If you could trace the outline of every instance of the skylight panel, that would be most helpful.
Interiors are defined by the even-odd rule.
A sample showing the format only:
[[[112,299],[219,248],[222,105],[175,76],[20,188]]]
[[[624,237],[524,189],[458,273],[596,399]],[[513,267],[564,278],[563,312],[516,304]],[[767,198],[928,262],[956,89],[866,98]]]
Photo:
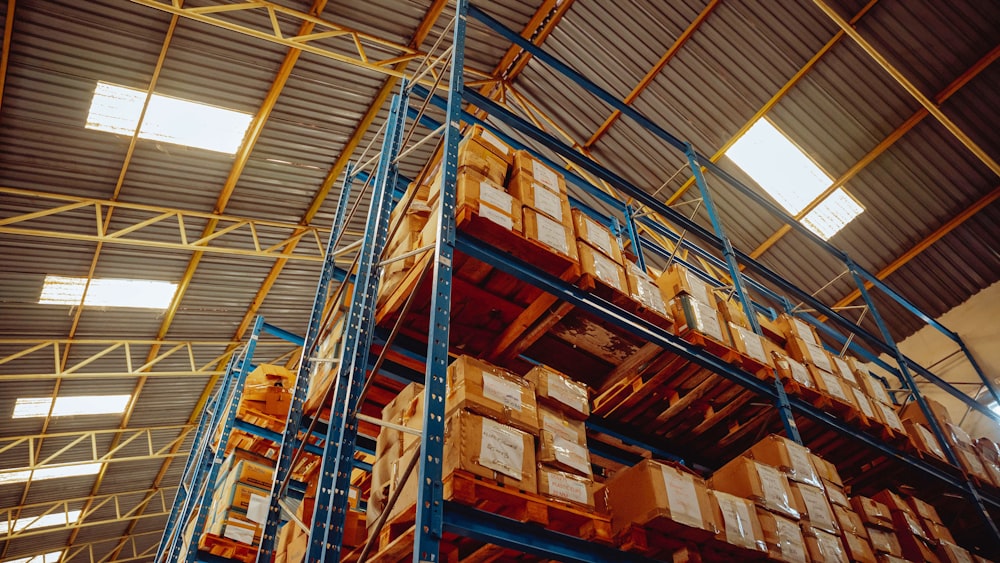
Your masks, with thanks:
[[[58,563],[63,555],[63,550],[60,550],[47,553],[26,557],[16,559],[8,560],[4,563]]]
[[[152,280],[99,278],[91,281],[83,305],[97,307],[120,307],[162,309],[169,307],[177,288],[177,283]],[[44,281],[39,299],[39,304],[48,304],[77,306],[81,305],[87,278],[47,275]]]
[[[239,148],[252,118],[250,114],[159,94],[152,94],[139,134],[142,139],[154,140],[231,154]],[[146,91],[101,82],[97,82],[86,124],[86,128],[130,136],[135,132],[146,95]]]
[[[24,517],[14,520],[12,525],[10,521],[0,521],[0,536],[27,530],[63,525],[70,525],[78,522],[81,514],[81,510],[75,510],[66,512],[52,513],[30,517]]]
[[[762,187],[791,215],[798,215],[833,183],[833,179],[821,169],[800,149],[766,119],[761,118],[726,152],[727,156]],[[844,189],[838,187],[802,219],[801,223],[826,241],[865,210]]]
[[[78,464],[38,469],[36,470],[0,471],[0,485],[19,483],[23,483],[29,481],[36,481],[70,477],[96,475],[100,470],[103,464],[99,463],[84,463]]]
[[[49,416],[50,408],[54,417],[62,416],[119,414],[123,413],[131,398],[131,395],[101,395],[99,396],[77,396],[59,397],[55,399],[54,406],[52,397],[34,398],[18,398],[15,405],[12,418],[17,419]]]

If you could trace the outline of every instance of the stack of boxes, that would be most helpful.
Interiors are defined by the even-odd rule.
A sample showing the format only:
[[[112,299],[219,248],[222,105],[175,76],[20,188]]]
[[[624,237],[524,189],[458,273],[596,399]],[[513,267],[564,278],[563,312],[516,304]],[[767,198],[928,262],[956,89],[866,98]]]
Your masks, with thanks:
[[[953,422],[946,408],[940,403],[925,396],[924,400],[944,433],[947,442],[958,459],[962,469],[985,485],[1000,486],[1000,464],[1000,452],[992,441],[983,437],[975,440],[963,429]],[[914,447],[925,453],[947,462],[942,448],[931,431],[929,422],[918,404],[913,402],[904,406],[900,413]]]
[[[891,513],[887,505],[876,500],[862,496],[852,496],[851,504],[855,511],[860,517],[865,527],[865,531],[870,541],[873,551],[877,554],[886,554],[896,557],[901,557],[901,548],[898,540],[895,535]]]
[[[508,186],[509,192],[522,203],[523,223],[523,233],[525,238],[539,243],[554,252],[575,261],[579,260],[572,223],[571,213],[564,178],[522,150],[514,154],[514,168]]]
[[[295,382],[295,374],[284,367],[266,364],[261,364],[246,377],[240,404],[240,410],[247,410],[283,419],[287,417],[291,399],[291,392],[294,388]]]
[[[268,513],[270,498],[270,490],[273,482],[274,466],[270,460],[237,450],[226,458],[220,467],[204,532],[252,546],[258,545]]]
[[[723,315],[718,309],[715,294],[709,285],[682,266],[672,263],[669,268],[655,280],[664,298],[669,300],[671,315],[674,319],[676,333],[680,335],[693,331],[717,343],[729,347],[731,342]]]
[[[577,245],[582,272],[611,288],[620,294],[628,294],[629,290],[620,243],[617,237],[607,228],[577,209],[572,209],[572,218],[577,240]]]

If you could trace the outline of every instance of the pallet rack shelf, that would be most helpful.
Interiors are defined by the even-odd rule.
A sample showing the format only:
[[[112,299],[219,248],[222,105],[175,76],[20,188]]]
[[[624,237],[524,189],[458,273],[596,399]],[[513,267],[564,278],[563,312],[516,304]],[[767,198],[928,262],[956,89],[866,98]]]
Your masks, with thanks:
[[[353,470],[367,465],[356,460],[361,402],[375,376],[424,382],[426,402],[416,473],[419,485],[414,528],[398,540],[412,543],[413,562],[445,560],[444,538],[465,537],[551,559],[567,561],[643,561],[643,557],[490,514],[445,498],[442,477],[445,375],[449,361],[453,298],[461,285],[454,272],[460,260],[476,260],[550,296],[546,304],[589,316],[619,334],[712,373],[773,404],[778,421],[762,426],[820,450],[847,455],[845,463],[866,454],[879,462],[868,469],[870,476],[855,471],[859,483],[885,483],[889,472],[903,469],[914,482],[964,497],[954,505],[977,514],[985,541],[1000,541],[994,518],[1000,515],[1000,495],[982,489],[963,472],[915,383],[915,376],[926,378],[977,411],[996,419],[994,413],[899,352],[867,289],[874,286],[953,340],[965,354],[994,400],[1000,397],[959,336],[927,316],[837,248],[818,237],[681,140],[465,0],[457,0],[446,96],[418,84],[406,85],[393,100],[374,174],[347,169],[327,254],[306,336],[288,424],[282,436],[267,435],[282,444],[258,561],[270,561],[279,524],[287,519],[281,506],[293,460],[309,435],[319,438],[322,465],[313,521],[309,525],[308,561],[339,561]],[[515,149],[529,150],[536,158],[559,170],[588,199],[618,212],[613,218],[589,208],[581,197],[572,204],[607,224],[620,224],[640,265],[646,260],[685,262],[675,252],[682,249],[729,275],[729,281],[755,332],[760,334],[756,311],[773,316],[776,307],[810,323],[832,341],[893,374],[930,421],[952,464],[933,463],[856,427],[799,396],[790,396],[776,377],[769,381],[725,360],[629,311],[456,227],[455,208],[459,122],[481,125]],[[688,160],[713,226],[710,230],[661,203],[646,192],[491,99],[463,85],[465,29],[470,18],[508,40],[682,152]],[[702,171],[706,170],[770,211],[845,265],[876,321],[880,336],[866,331],[730,244]],[[415,269],[416,286],[403,298],[396,325],[378,317],[379,267],[390,229],[390,215],[400,179],[398,168],[408,122],[443,135],[441,205],[436,241]],[[654,455],[712,468],[739,452],[739,441],[706,454],[680,439],[640,435],[636,427],[611,417],[596,417],[587,422],[589,430],[652,450]],[[336,377],[327,398],[332,410],[325,421],[302,414],[311,365],[329,358],[316,358],[317,343],[333,309],[344,307],[345,328],[335,363]],[[334,264],[353,185],[361,180],[371,191],[367,226],[353,267],[342,271]],[[192,560],[180,556],[179,523],[191,513],[194,489],[182,489],[156,561]],[[400,331],[415,300],[428,327],[423,335]],[[653,214],[636,214],[636,209],[592,185],[590,177],[606,183]],[[199,449],[189,462],[184,479],[193,484],[209,468]],[[572,170],[524,145],[515,135],[543,146],[571,165]],[[629,460],[630,453],[596,442],[602,456]],[[794,298],[828,319],[827,323],[792,307]],[[220,420],[215,412],[202,421],[197,440]],[[490,122],[462,108],[465,102],[489,114]],[[640,232],[654,233],[677,248],[669,250]],[[693,266],[692,271],[717,287],[723,283]],[[426,115],[427,106],[444,112],[440,122]],[[408,106],[411,95],[424,100],[419,110]],[[705,244],[698,246],[677,232],[688,232]],[[895,366],[879,358],[878,353],[893,357]]]

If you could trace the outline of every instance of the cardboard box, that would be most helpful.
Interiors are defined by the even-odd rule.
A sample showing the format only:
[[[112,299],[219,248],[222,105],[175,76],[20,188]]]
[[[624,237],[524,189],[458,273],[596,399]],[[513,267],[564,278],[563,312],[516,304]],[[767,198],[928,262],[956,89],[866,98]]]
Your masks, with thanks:
[[[849,560],[855,563],[877,563],[874,552],[867,538],[849,533],[843,533],[842,536],[844,548]]]
[[[538,494],[545,496],[593,508],[595,504],[595,493],[601,486],[594,483],[591,479],[542,465],[538,465]]]
[[[893,525],[890,511],[888,506],[878,501],[864,496],[856,495],[851,498],[852,509],[860,516],[863,523],[868,527],[876,527],[891,530]]]
[[[877,416],[883,423],[894,431],[902,434],[906,434],[906,430],[894,406],[877,401],[872,403]]]
[[[751,326],[745,311],[738,299],[734,295],[727,298],[719,298],[717,301],[717,306],[722,314],[726,322],[735,324],[752,332]]]
[[[790,357],[801,362],[812,365],[826,372],[831,373],[835,370],[828,354],[824,348],[818,344],[804,340],[796,336],[790,336],[786,343],[786,349]]]
[[[839,377],[825,370],[819,368],[814,365],[808,364],[807,368],[815,381],[818,391],[844,404],[856,407],[853,395],[850,391],[850,387]]]
[[[981,437],[976,440],[974,444],[976,450],[984,467],[989,474],[994,485],[1000,488],[1000,446],[985,437]]]
[[[458,169],[460,174],[464,171],[470,171],[489,179],[492,183],[503,186],[507,177],[508,167],[508,161],[493,150],[492,144],[483,142],[481,138],[465,138],[459,143],[458,152]],[[432,180],[431,194],[427,197],[429,201],[434,199],[434,192],[439,191],[440,184]]]
[[[958,425],[951,423],[944,423],[942,426],[942,430],[945,435],[945,437],[951,446],[960,448],[973,449],[974,442],[968,433]]]
[[[423,385],[415,382],[406,387],[382,409],[382,420],[417,430],[422,429],[423,415]],[[376,460],[397,459],[418,440],[419,436],[382,426],[376,439]]]
[[[272,386],[266,389],[264,413],[281,418],[287,418],[291,402],[292,393],[284,387]]]
[[[848,508],[835,504],[832,506],[837,524],[843,534],[849,533],[861,536],[867,536],[867,532],[859,515],[850,508]]]
[[[577,248],[582,271],[616,290],[621,293],[628,293],[628,287],[624,269],[621,264],[606,256],[582,240],[577,240]]]
[[[810,459],[814,468],[821,479],[826,482],[831,483],[839,487],[843,487],[843,482],[835,465],[821,457],[814,454],[810,454]]]
[[[798,524],[794,521],[762,509],[758,505],[757,512],[770,559],[787,563],[805,563],[809,561],[804,538]]]
[[[858,373],[856,378],[859,385],[864,392],[871,398],[886,404],[892,404],[892,400],[889,395],[887,390],[883,383],[865,371],[864,373]]]
[[[539,426],[540,432],[548,432],[565,440],[583,446],[587,446],[587,440],[586,425],[582,420],[572,419],[565,416],[563,414],[544,405],[539,405],[538,409],[539,417]]]
[[[277,535],[274,553],[274,563],[287,563],[287,548],[289,539],[291,535],[291,527],[296,525],[292,522],[287,522],[280,525]]]
[[[909,535],[916,536],[925,540],[930,540],[927,533],[923,528],[918,517],[909,512],[901,511],[891,511],[894,530],[899,534],[900,538]]]
[[[538,403],[547,405],[562,413],[573,418],[582,420],[588,418],[590,413],[588,387],[584,384],[576,381],[562,373],[543,365],[534,366],[524,377],[527,381],[531,382],[534,386]]]
[[[367,524],[365,514],[356,510],[350,509],[346,513],[343,536],[342,537],[342,547],[347,548],[351,548],[358,547],[364,544],[367,538]]]
[[[294,388],[296,374],[282,366],[267,364],[259,364],[246,378],[242,396],[242,400],[262,401],[266,399],[267,388],[275,385],[279,385],[288,388]]]
[[[806,546],[806,550],[812,563],[849,563],[840,536],[809,526],[802,524],[802,530]]]
[[[502,187],[502,183],[468,169],[460,169],[457,175],[456,182],[456,207],[467,207],[481,217],[489,220],[512,232],[523,233],[521,202],[510,194]],[[436,220],[432,224],[428,220],[428,225],[436,233]],[[424,241],[429,243],[431,239]]]
[[[933,433],[925,426],[912,420],[903,421],[906,432],[914,446],[920,451],[934,456],[943,461],[947,459],[941,447]]]
[[[937,546],[936,554],[942,563],[972,563],[973,559],[969,551],[957,545],[953,542],[943,541]]]
[[[801,387],[815,390],[817,387],[812,375],[805,365],[782,354],[774,357],[774,363],[778,373],[779,378],[784,382],[793,382]]]
[[[609,229],[595,220],[579,209],[573,209],[571,213],[577,239],[586,243],[616,263],[623,264],[620,240]]]
[[[532,209],[523,207],[523,221],[524,235],[526,239],[538,242],[554,252],[576,261],[580,260],[575,236],[572,229],[560,222],[539,213]]]
[[[451,404],[446,410],[450,413],[453,409],[462,408],[481,415],[489,417],[534,435],[538,434],[538,414],[533,384],[522,378],[498,367],[468,356],[459,356],[448,368],[448,383],[447,402]]]
[[[915,513],[921,518],[937,523],[941,523],[942,521],[938,513],[934,507],[928,503],[914,496],[908,496],[905,500],[909,503]]]
[[[737,351],[767,366],[771,366],[772,362],[766,350],[762,337],[750,330],[733,322],[729,322],[728,325],[733,344]]]
[[[667,319],[672,321],[672,317],[660,289],[656,284],[654,278],[649,275],[633,263],[627,261],[626,274],[628,286],[628,291],[632,299],[636,301],[649,310],[654,312]]]
[[[873,527],[869,527],[867,530],[872,547],[876,554],[883,553],[898,557],[903,553],[898,539],[893,531]]]
[[[670,301],[671,313],[675,323],[676,334],[684,334],[689,330],[693,330],[713,340],[726,346],[730,345],[728,331],[722,321],[720,313],[714,308],[688,295],[682,295]]]
[[[762,331],[763,336],[778,344],[783,350],[787,337],[778,324],[776,318],[772,320],[769,316],[761,312],[757,312],[757,317],[758,323]]]
[[[251,510],[251,503],[257,510],[262,503],[266,510],[270,497],[270,488],[266,489],[252,486],[236,481],[233,475],[221,483],[217,488],[213,496],[212,510],[221,511],[234,510],[246,513]]]
[[[832,483],[824,481],[824,487],[827,497],[832,505],[838,505],[847,509],[851,509],[850,501],[843,488]]]
[[[851,385],[845,386],[851,391],[854,402],[857,406],[859,411],[869,420],[880,420],[878,415],[875,411],[875,407],[872,400],[859,388]]]
[[[634,523],[643,525],[695,541],[707,539],[716,533],[717,528],[705,483],[702,479],[678,468],[649,460],[645,460],[632,467],[618,471],[605,484],[605,493],[598,498],[598,507],[611,514],[613,532],[617,533]]]
[[[958,446],[953,446],[953,451],[958,459],[964,471],[974,476],[987,483],[991,482],[991,478],[986,468],[980,459],[975,449]]]
[[[520,175],[525,175],[529,176],[536,182],[551,190],[566,193],[566,186],[563,174],[551,168],[538,160],[526,151],[520,150],[514,153],[512,176],[512,181]]]
[[[539,463],[548,465],[554,468],[569,472],[593,479],[593,473],[590,461],[589,451],[586,446],[579,444],[547,431],[541,431],[538,443],[538,449],[536,458]]]
[[[933,542],[936,541],[940,542],[944,541],[954,543],[956,543],[949,529],[942,524],[922,518],[920,518],[920,522],[926,533],[928,539]]]
[[[834,534],[838,533],[839,529],[831,506],[824,491],[819,488],[805,483],[791,482],[790,486],[796,505],[802,508],[802,519],[807,520],[812,527]]]
[[[514,150],[497,136],[479,125],[474,125],[464,134],[464,139],[473,139],[494,154],[503,159],[508,163],[512,163],[514,156]]]
[[[778,316],[775,323],[785,335],[786,341],[792,338],[797,338],[818,346],[821,342],[813,326],[795,316],[784,313]]]
[[[220,468],[217,482],[241,483],[269,491],[274,481],[274,471],[273,462],[265,463],[249,459],[241,459],[234,453],[227,457]]]
[[[726,493],[709,489],[708,493],[718,530],[715,536],[717,540],[746,549],[766,553],[767,547],[754,504],[751,501]]]
[[[872,496],[873,499],[887,506],[891,512],[906,512],[913,516],[917,516],[917,514],[913,509],[910,504],[905,501],[902,496],[888,489],[885,489]]]
[[[509,184],[509,193],[520,200],[523,206],[548,217],[559,223],[569,227],[572,232],[572,221],[570,204],[565,193],[557,190],[552,190],[534,180],[531,176],[521,174],[514,177]]]
[[[797,521],[800,516],[800,511],[795,503],[786,476],[779,470],[744,456],[740,456],[731,461],[714,473],[709,483],[712,488],[754,501],[757,505]]]
[[[812,462],[812,456],[807,448],[793,441],[779,435],[771,434],[758,442],[744,453],[744,455],[761,463],[780,469],[791,480],[809,484],[815,487],[822,487],[820,476]]]
[[[905,405],[900,411],[900,418],[906,420],[912,420],[929,427],[930,424],[917,402],[912,402]],[[932,413],[940,425],[948,424],[953,422],[950,415],[945,407],[939,402],[931,398],[924,397],[924,400]]]
[[[921,537],[906,533],[896,533],[900,542],[902,551],[902,558],[909,561],[918,561],[928,563],[939,563],[941,561],[935,553],[933,546]]]
[[[846,381],[856,386],[859,385],[858,379],[848,363],[845,359],[832,354],[830,354],[830,359],[834,368],[834,372]]]
[[[286,551],[286,559],[287,563],[301,563],[305,559],[308,549],[308,541],[309,535],[302,530],[298,526],[294,526],[291,532]]]
[[[656,283],[660,288],[664,298],[670,300],[682,294],[692,297],[698,301],[714,308],[717,299],[711,285],[707,283],[679,264],[674,263],[656,279]]]

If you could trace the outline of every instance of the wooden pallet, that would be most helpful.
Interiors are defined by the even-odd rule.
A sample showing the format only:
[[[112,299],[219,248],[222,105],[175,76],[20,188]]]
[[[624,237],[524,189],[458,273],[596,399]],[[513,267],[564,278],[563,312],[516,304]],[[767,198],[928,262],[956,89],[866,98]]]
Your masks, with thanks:
[[[246,544],[213,534],[205,533],[200,539],[198,545],[199,550],[206,552],[212,555],[246,563],[255,563],[260,546],[250,545]]]
[[[617,533],[615,538],[617,547],[623,551],[638,554],[648,558],[664,561],[701,563],[701,550],[690,541],[670,536],[638,524],[633,524]]]

